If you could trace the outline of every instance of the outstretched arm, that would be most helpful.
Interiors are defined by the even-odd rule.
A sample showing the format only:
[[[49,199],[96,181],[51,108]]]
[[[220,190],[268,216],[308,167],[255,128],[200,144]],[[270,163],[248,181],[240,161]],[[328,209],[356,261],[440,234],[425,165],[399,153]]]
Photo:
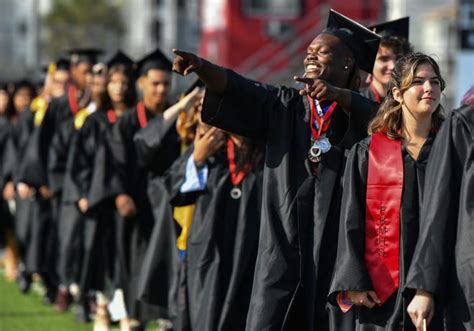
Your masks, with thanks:
[[[175,56],[172,70],[181,75],[186,76],[194,71],[198,75],[199,79],[206,85],[206,87],[214,92],[221,93],[225,90],[227,83],[227,71],[222,67],[218,66],[199,57],[195,54],[182,51],[177,49],[172,49]]]

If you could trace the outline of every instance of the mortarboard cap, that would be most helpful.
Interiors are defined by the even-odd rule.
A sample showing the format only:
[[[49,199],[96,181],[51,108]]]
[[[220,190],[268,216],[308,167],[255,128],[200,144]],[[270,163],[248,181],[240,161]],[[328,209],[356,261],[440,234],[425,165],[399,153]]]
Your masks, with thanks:
[[[9,88],[9,84],[6,82],[0,82],[0,91],[7,91],[8,93]]]
[[[120,64],[131,67],[133,66],[134,62],[132,59],[123,52],[119,50],[108,60],[106,64],[109,69],[115,65],[119,65]]]
[[[93,64],[97,63],[97,57],[103,53],[102,50],[93,48],[84,48],[82,49],[73,49],[69,50],[70,57],[71,55],[70,61],[72,65],[78,64],[82,62],[88,63],[93,65]]]
[[[142,76],[146,74],[150,69],[157,69],[172,72],[172,63],[158,48],[156,50],[149,54],[145,56],[137,62],[136,67],[137,72],[138,76]]]
[[[372,72],[373,67],[381,38],[376,34],[367,28],[355,21],[331,9],[329,15],[327,26],[322,33],[330,34],[336,36],[352,50],[358,67],[367,72]]]
[[[388,37],[392,36],[397,37],[402,37],[408,40],[409,34],[409,17],[405,17],[399,19],[378,24],[370,26],[369,29],[382,37]]]
[[[68,59],[64,58],[60,58],[56,61],[55,66],[56,64],[56,70],[69,70],[70,68],[70,61]]]

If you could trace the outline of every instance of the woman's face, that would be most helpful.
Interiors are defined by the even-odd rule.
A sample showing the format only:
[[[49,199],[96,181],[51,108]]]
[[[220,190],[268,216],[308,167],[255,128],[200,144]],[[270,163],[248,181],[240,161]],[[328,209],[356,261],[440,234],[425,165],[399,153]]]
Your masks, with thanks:
[[[21,112],[31,103],[32,95],[30,88],[24,87],[18,89],[13,98],[13,104],[16,112],[19,113]]]
[[[0,114],[4,114],[6,110],[9,98],[9,97],[8,93],[4,90],[0,90]]]
[[[401,98],[398,94],[398,101],[402,103],[403,112],[410,112],[414,116],[431,115],[437,108],[439,106],[441,94],[441,88],[440,79],[430,64],[421,64],[417,68],[411,85],[402,93]],[[397,96],[396,92],[393,96]]]
[[[128,78],[122,73],[117,72],[111,75],[109,83],[107,85],[107,91],[112,102],[117,103],[124,102],[126,93],[128,88]]]

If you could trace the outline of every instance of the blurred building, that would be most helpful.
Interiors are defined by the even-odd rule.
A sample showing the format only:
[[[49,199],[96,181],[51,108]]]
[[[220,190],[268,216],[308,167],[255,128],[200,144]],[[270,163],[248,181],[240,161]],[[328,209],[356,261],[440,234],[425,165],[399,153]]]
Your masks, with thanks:
[[[39,1],[35,0],[25,0],[21,1],[9,0],[2,0],[0,3],[0,79],[4,80],[13,79],[29,75],[34,72],[39,62],[38,45],[39,7],[38,9]]]

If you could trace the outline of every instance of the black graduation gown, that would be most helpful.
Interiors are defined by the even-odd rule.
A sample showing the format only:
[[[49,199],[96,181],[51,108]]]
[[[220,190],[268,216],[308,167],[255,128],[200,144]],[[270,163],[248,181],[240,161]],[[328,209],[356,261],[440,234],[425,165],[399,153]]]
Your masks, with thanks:
[[[139,162],[149,170],[148,196],[152,205],[155,223],[141,268],[138,291],[138,298],[143,301],[160,307],[160,316],[167,318],[174,314],[173,299],[176,291],[177,273],[179,258],[176,246],[176,239],[178,235],[177,225],[173,219],[173,209],[170,203],[170,197],[163,181],[163,176],[180,154],[180,140],[174,123],[166,127],[163,122],[162,116],[157,116],[144,128],[138,131],[134,138]]]
[[[435,305],[446,307],[446,325],[448,330],[474,330],[474,324],[474,203],[474,109],[468,106],[464,106],[451,112],[439,132],[433,146],[426,174],[424,200],[421,210],[420,234],[406,282],[406,289],[423,289],[435,294]]]
[[[37,192],[30,199],[22,200],[17,194],[16,201],[15,225],[20,258],[24,264],[28,273],[35,272],[45,271],[45,258],[43,253],[45,250],[45,241],[42,239],[46,231],[46,225],[49,220],[48,207],[48,202],[40,198]],[[22,170],[24,165],[29,159],[31,155],[31,141],[34,134],[35,128],[33,124],[35,114],[28,108],[23,111],[18,117],[17,121],[12,127],[8,144],[6,162],[4,170],[7,169],[8,177],[12,178],[15,184],[22,182],[28,182],[23,175]]]
[[[248,330],[271,330],[290,329],[312,330],[318,327],[322,330],[328,329],[329,317],[325,308],[331,273],[336,251],[340,189],[339,181],[344,161],[344,150],[366,136],[367,124],[375,113],[372,102],[353,92],[350,117],[339,108],[333,115],[331,140],[334,146],[323,156],[316,177],[307,172],[307,154],[310,147],[309,106],[306,97],[301,97],[296,89],[283,87],[277,88],[248,80],[228,70],[228,84],[224,93],[216,94],[208,90],[205,97],[202,116],[205,122],[231,132],[255,138],[264,138],[266,145],[262,213],[259,246],[252,297],[247,324]]]
[[[258,244],[263,177],[263,169],[254,170],[247,174],[240,186],[242,193],[241,198],[236,200],[229,195],[232,187],[226,151],[222,150],[208,161],[209,172],[205,190],[197,192],[181,193],[180,188],[185,180],[186,164],[193,151],[192,147],[188,152],[175,162],[167,179],[171,194],[173,205],[178,206],[195,204],[193,220],[189,233],[184,264],[185,282],[178,297],[186,299],[178,303],[182,312],[178,314],[175,327],[179,330],[244,330],[253,281]],[[183,306],[189,309],[183,311]]]
[[[111,198],[113,194],[109,189],[110,185],[105,181],[105,176],[111,176],[110,172],[112,166],[106,142],[106,132],[110,130],[110,124],[104,111],[98,110],[87,117],[83,127],[76,134],[71,146],[66,168],[62,198],[62,212],[64,221],[61,222],[61,258],[60,269],[65,280],[69,283],[74,280],[79,282],[82,293],[86,294],[88,289],[104,290],[106,276],[113,279],[115,259],[115,213]],[[90,202],[88,211],[85,216],[78,210],[77,203],[82,198],[87,198]],[[74,219],[66,215],[72,213]],[[91,192],[98,189],[100,192]],[[108,190],[108,194],[102,194]]]
[[[406,310],[414,294],[403,296],[402,292],[417,240],[419,228],[419,211],[423,198],[423,187],[425,179],[425,170],[434,135],[430,135],[424,144],[416,162],[402,146],[403,167],[404,173],[402,200],[400,216],[400,281],[399,288],[382,306],[371,309],[355,306],[350,309],[356,311],[357,330],[416,330]],[[345,169],[343,183],[344,190],[341,209],[341,221],[338,245],[338,250],[333,279],[330,292],[330,301],[337,306],[335,298],[340,291],[348,290],[361,291],[374,289],[366,268],[364,259],[365,245],[366,195],[368,164],[368,154],[371,138],[367,138],[354,146],[349,155]],[[442,314],[438,313],[432,323],[430,330],[442,330]]]
[[[0,199],[0,247],[3,247],[5,244],[6,237],[5,235],[7,231],[12,231],[14,225],[12,216],[9,210],[8,203],[3,198],[3,191],[7,182],[12,178],[7,174],[7,169],[4,170],[5,165],[6,161],[5,157],[8,157],[7,152],[8,141],[10,130],[10,124],[8,120],[5,116],[0,116],[0,182],[0,188],[1,192]]]
[[[153,209],[148,196],[148,170],[138,159],[138,152],[133,137],[141,129],[136,111],[134,111],[123,115],[112,128],[110,144],[115,166],[115,175],[118,179],[113,182],[117,187],[112,188],[118,193],[125,193],[131,196],[135,203],[137,212],[135,216],[119,220],[124,228],[120,231],[124,236],[116,239],[122,244],[118,253],[123,270],[127,270],[120,288],[124,290],[127,309],[129,316],[144,322],[158,317],[159,313],[156,307],[138,302],[138,291],[140,272],[154,225]],[[152,112],[146,109],[146,118],[149,123],[154,117]],[[153,155],[149,155],[150,159],[157,161]]]

